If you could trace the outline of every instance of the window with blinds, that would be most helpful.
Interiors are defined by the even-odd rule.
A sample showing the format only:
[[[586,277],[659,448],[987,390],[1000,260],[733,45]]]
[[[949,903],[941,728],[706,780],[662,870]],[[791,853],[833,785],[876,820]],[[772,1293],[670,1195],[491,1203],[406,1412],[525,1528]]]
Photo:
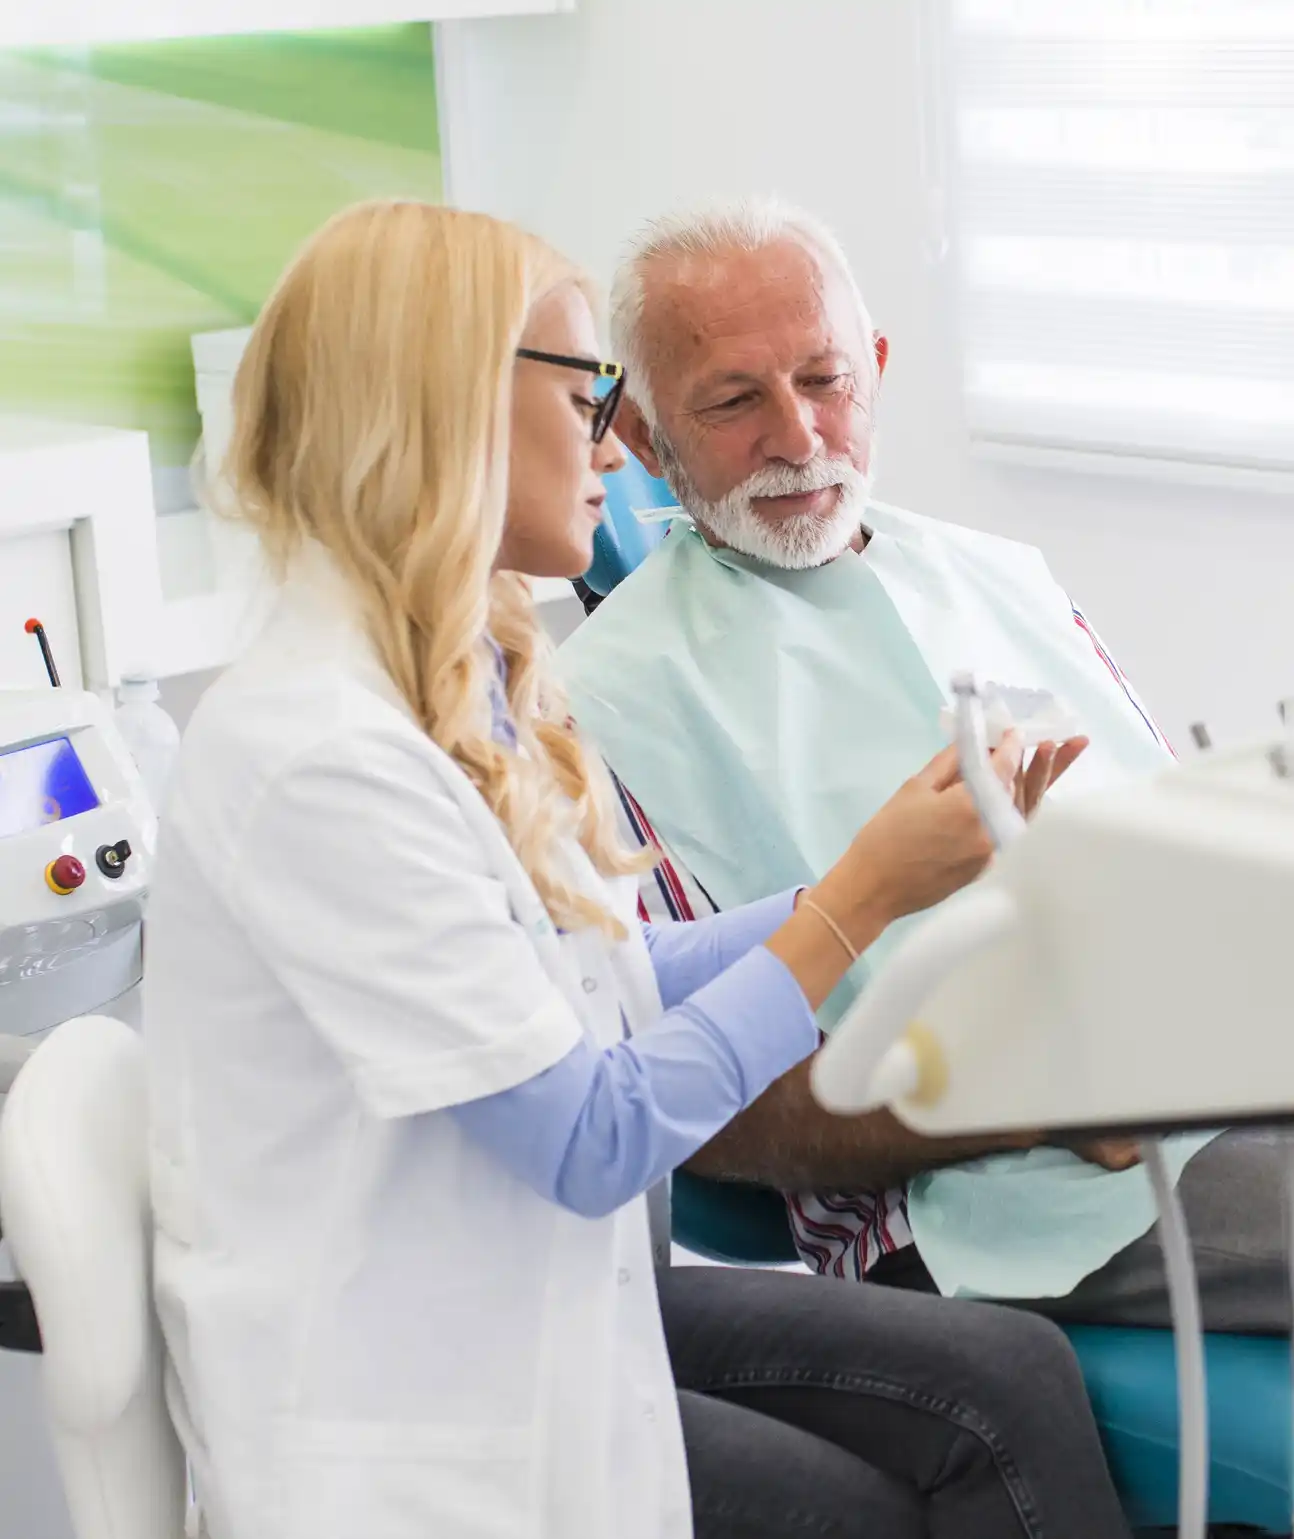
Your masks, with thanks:
[[[967,407],[971,431],[980,440],[1265,470],[1294,470],[1294,0],[948,0],[949,138],[961,289]]]

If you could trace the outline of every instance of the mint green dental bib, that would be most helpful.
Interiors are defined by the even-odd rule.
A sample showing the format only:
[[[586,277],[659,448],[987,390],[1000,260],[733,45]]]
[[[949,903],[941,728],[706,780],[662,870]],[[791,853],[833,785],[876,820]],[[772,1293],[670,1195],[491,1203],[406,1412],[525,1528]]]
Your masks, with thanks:
[[[559,658],[577,722],[643,807],[657,831],[723,909],[818,879],[840,857],[861,825],[946,743],[938,721],[953,673],[969,667],[981,681],[1050,691],[1072,707],[1093,745],[1051,796],[1073,795],[1111,781],[1163,770],[1169,755],[1082,628],[1038,550],[873,503],[868,548],[811,571],[786,572],[710,546],[683,523],[562,647]],[[922,1255],[943,1292],[1015,1297],[1061,1296],[1150,1228],[1155,1212],[1145,1172],[1102,1173],[1058,1151],[1042,1150],[921,1177],[909,1193],[909,1218]],[[828,1031],[920,915],[889,929],[852,970],[819,1015]],[[1171,1139],[1168,1158],[1175,1178],[1206,1138]]]
[[[707,545],[691,527],[682,524],[561,648],[559,660],[579,725],[640,802],[656,829],[723,909],[819,878],[840,857],[860,827],[947,742],[938,719],[954,672],[971,668],[982,681],[1050,690],[1073,707],[1093,746],[1051,795],[1058,796],[1164,768],[1168,755],[1073,616],[1072,607],[1035,549],[873,504],[866,515],[872,535],[867,548],[810,571],[783,571]],[[894,927],[870,950],[823,1017],[827,1027],[917,918]]]

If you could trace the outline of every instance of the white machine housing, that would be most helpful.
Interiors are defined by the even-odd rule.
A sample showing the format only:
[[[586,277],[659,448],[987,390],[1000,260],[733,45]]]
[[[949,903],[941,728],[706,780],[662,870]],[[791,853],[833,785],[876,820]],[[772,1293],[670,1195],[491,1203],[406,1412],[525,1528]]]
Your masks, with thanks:
[[[1282,1117],[1294,1103],[1294,743],[1279,741],[1205,756],[1148,780],[1046,805],[1028,831],[1001,854],[991,876],[947,904],[910,936],[864,994],[814,1063],[813,1090],[825,1107],[846,1114],[888,1103],[903,1122],[926,1136],[1033,1129],[1152,1129]]]
[[[47,690],[0,690],[0,1035],[0,1076],[16,1048],[11,1039],[38,1036],[63,1020],[100,1008],[128,993],[141,980],[143,907],[156,841],[157,820],[139,775],[107,709],[94,694],[51,688]],[[13,798],[19,793],[14,770],[23,763],[21,750],[66,739],[98,804],[30,827],[32,819],[13,815]],[[85,869],[84,884],[65,895],[52,890],[45,876],[52,863],[64,854],[75,857]],[[127,840],[132,852],[120,877],[107,876],[96,861],[99,850]]]

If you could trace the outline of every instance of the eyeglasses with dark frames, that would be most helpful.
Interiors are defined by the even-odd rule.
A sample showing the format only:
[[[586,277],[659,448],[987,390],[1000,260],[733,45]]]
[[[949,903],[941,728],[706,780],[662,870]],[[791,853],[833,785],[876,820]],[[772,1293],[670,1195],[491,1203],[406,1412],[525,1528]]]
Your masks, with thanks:
[[[593,443],[600,443],[611,428],[622,400],[626,381],[624,366],[617,362],[598,361],[586,358],[545,352],[527,348],[518,348],[518,357],[559,367],[584,371],[602,379],[611,381],[610,388],[597,400],[594,414],[591,421],[591,435]]]

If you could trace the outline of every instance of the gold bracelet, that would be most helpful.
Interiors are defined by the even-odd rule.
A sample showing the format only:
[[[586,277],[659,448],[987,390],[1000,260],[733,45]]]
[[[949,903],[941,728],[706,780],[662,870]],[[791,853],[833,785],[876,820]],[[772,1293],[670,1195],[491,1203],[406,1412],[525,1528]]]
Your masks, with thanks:
[[[847,953],[852,963],[857,962],[859,954],[835,919],[822,908],[805,892],[800,896],[800,906],[809,909],[825,924]]]

